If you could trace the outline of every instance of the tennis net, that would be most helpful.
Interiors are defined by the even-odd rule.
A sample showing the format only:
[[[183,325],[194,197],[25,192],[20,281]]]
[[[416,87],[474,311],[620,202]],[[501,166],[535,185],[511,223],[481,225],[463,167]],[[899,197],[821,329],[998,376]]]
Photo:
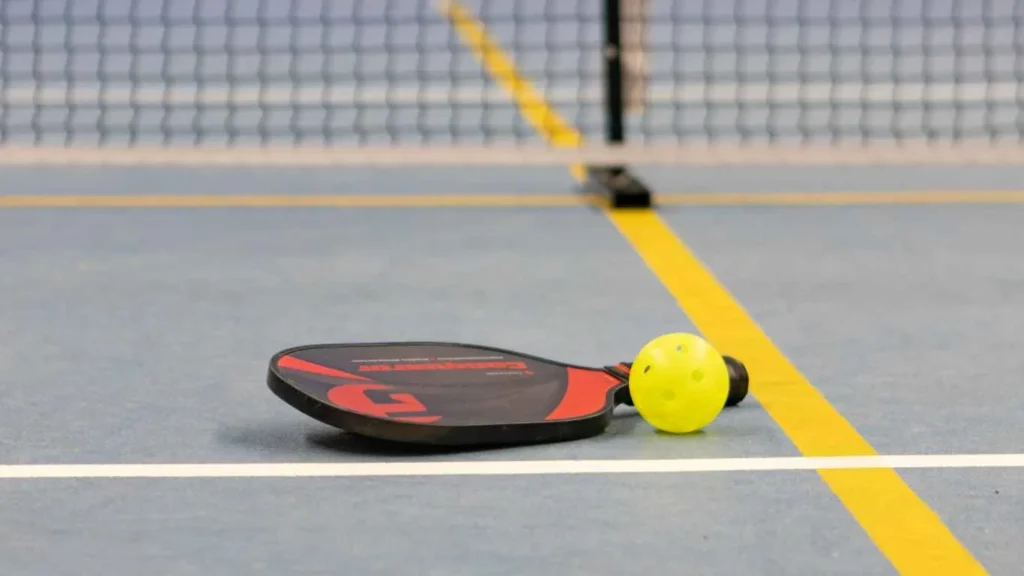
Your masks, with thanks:
[[[557,162],[587,159],[601,163],[769,161],[891,160],[897,147],[905,160],[1018,160],[1024,119],[1024,2],[1005,0],[470,0],[458,5],[419,0],[28,0],[0,2],[0,157],[24,159],[27,150],[114,148],[170,158],[171,149],[201,162],[236,149],[264,148],[284,155],[299,147],[310,161],[339,161],[341,149],[355,162],[368,161],[370,151],[399,162],[460,161]],[[574,145],[577,137],[599,149],[551,154],[553,131],[563,144]],[[548,106],[530,99],[530,87]]]

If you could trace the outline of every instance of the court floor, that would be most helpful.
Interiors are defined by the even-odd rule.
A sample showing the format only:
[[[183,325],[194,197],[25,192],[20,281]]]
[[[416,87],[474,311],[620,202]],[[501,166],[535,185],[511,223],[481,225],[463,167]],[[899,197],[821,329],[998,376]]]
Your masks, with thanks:
[[[576,574],[674,570],[702,574],[890,574],[897,570],[866,528],[816,471],[782,469],[668,473],[473,475],[467,466],[480,460],[510,462],[614,460],[628,473],[633,460],[706,462],[727,457],[755,464],[766,458],[799,456],[800,429],[780,427],[759,400],[782,383],[755,372],[754,396],[696,437],[659,436],[629,409],[622,409],[607,435],[575,443],[453,454],[407,454],[360,443],[308,419],[274,398],[263,384],[268,357],[281,348],[300,343],[434,338],[489,343],[590,365],[628,359],[653,335],[700,329],[605,211],[584,206],[310,207],[224,207],[46,207],[44,201],[86,191],[136,199],[157,191],[167,199],[169,175],[187,192],[210,194],[224,181],[246,182],[251,196],[278,194],[274,172],[39,171],[8,169],[0,189],[5,200],[37,190],[37,203],[0,209],[0,318],[0,449],[5,479],[0,481],[0,565],[7,574],[92,574],[148,570],[162,574],[394,574]],[[1020,451],[1024,397],[1018,393],[1024,264],[1016,255],[1024,204],[971,203],[972,190],[961,188],[959,204],[895,204],[900,180],[877,177],[874,186],[890,195],[867,203],[828,206],[800,204],[665,205],[659,213],[673,235],[691,249],[793,364],[879,453],[886,455],[1013,454]],[[1024,477],[1020,468],[959,468],[897,469],[897,473],[991,574],[1018,573],[1024,534]],[[296,477],[188,477],[87,478],[72,465],[139,464],[379,463],[397,461],[446,463],[447,475]],[[294,192],[357,198],[361,186],[323,190],[332,173],[290,174]],[[769,201],[792,175],[768,169],[752,175]],[[64,465],[62,478],[10,477],[25,465]],[[516,191],[508,179],[490,192],[468,184],[456,192],[469,199]],[[710,196],[735,190],[725,170],[716,190],[711,172],[700,175]],[[550,173],[547,193],[569,190],[567,175]],[[535,174],[523,184],[524,198],[541,191]]]

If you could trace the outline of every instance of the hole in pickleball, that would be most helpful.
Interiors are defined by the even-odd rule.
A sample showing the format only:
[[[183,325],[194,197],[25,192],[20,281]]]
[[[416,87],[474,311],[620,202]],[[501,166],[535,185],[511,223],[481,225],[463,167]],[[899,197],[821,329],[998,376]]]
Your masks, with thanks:
[[[695,370],[692,374],[692,378],[693,380],[698,382],[702,380],[704,376],[703,372],[699,370]]]
[[[645,375],[648,371],[649,373],[650,367],[651,369],[650,365],[644,367],[643,373],[645,373]]]
[[[662,396],[665,401],[671,401],[673,400],[675,396],[673,391],[669,390],[665,390],[662,392]]]

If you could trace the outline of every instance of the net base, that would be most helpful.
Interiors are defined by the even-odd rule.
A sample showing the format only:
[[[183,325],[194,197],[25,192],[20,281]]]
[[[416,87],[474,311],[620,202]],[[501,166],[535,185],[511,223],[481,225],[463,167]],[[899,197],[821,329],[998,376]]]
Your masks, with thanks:
[[[585,193],[594,195],[606,202],[612,208],[651,208],[653,203],[651,190],[637,176],[624,166],[590,166],[586,168],[587,178],[581,189]]]

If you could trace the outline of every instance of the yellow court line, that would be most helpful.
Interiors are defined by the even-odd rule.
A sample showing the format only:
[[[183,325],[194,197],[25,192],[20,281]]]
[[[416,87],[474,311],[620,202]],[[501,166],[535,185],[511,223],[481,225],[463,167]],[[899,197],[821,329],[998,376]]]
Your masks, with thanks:
[[[750,392],[802,453],[807,457],[877,455],[875,450],[782,353],[712,274],[653,211],[613,212],[609,217],[679,303],[694,324],[710,342],[723,352],[742,359],[752,375]],[[865,470],[820,470],[819,474],[898,571],[905,574],[940,575],[961,575],[984,574],[984,569],[936,515],[891,468]]]
[[[874,449],[801,373],[786,358],[711,273],[653,210],[606,211],[609,218],[661,281],[704,336],[723,352],[737,356],[749,367],[752,378],[751,393],[805,456],[875,455]],[[940,519],[891,468],[866,470],[818,470],[819,474],[897,570],[905,574],[966,576],[985,573],[984,568],[956,538]],[[489,70],[496,43],[488,42],[490,54],[474,50]],[[479,44],[482,32],[476,31],[474,37]],[[512,95],[518,102],[520,94],[513,90]],[[455,27],[461,33],[465,26]],[[509,66],[502,73],[509,74]]]
[[[90,207],[109,208],[180,208],[231,207],[553,207],[590,205],[588,198],[580,195],[511,195],[256,195],[104,195],[0,196],[0,208],[86,208]]]
[[[1024,203],[1024,190],[954,190],[946,191],[870,192],[790,192],[768,193],[695,193],[655,194],[655,202],[664,205],[682,205],[711,207],[722,206],[829,206],[883,205],[1002,204]]]
[[[579,132],[549,105],[544,97],[525,76],[519,73],[513,60],[489,34],[483,24],[465,7],[455,0],[440,0],[440,10],[449,20],[462,39],[482,62],[487,72],[499,82],[514,97],[517,107],[534,129],[555,147],[578,147],[583,140]],[[578,180],[584,178],[585,170],[581,164],[570,165],[571,174]]]
[[[381,195],[130,195],[0,195],[0,208],[115,208],[294,207],[411,208],[456,207],[558,207],[595,205],[596,197],[577,194],[545,194]],[[1005,191],[849,192],[825,193],[808,192],[778,193],[664,193],[655,195],[655,203],[663,205],[682,205],[698,207],[791,206],[917,205],[966,204],[1009,204],[1024,203],[1024,191]]]

